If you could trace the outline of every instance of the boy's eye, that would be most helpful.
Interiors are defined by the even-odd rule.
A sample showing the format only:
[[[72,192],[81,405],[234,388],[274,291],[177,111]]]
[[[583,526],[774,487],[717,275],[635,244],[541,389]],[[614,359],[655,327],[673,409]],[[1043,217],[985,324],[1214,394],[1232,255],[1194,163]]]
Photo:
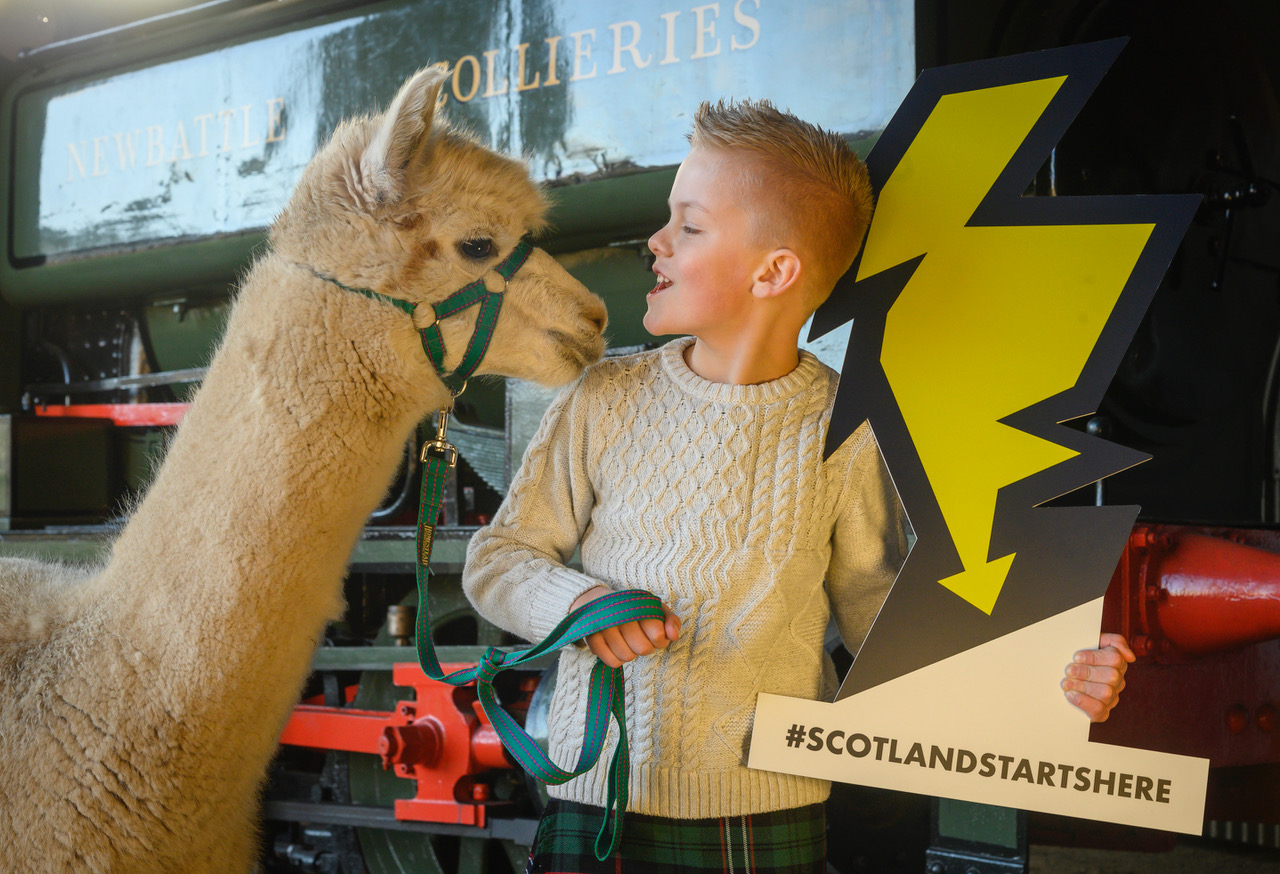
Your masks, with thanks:
[[[700,232],[699,230],[685,224],[682,228],[682,232],[689,234],[696,234]]]

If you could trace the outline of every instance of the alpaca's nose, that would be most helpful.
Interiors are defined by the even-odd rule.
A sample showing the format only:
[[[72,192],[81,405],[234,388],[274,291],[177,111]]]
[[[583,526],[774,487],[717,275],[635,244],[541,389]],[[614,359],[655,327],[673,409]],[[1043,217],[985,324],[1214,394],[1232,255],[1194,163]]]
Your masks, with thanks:
[[[594,325],[597,331],[602,333],[605,329],[608,321],[607,312],[603,303],[597,300],[591,303],[587,308],[584,314],[587,321]]]

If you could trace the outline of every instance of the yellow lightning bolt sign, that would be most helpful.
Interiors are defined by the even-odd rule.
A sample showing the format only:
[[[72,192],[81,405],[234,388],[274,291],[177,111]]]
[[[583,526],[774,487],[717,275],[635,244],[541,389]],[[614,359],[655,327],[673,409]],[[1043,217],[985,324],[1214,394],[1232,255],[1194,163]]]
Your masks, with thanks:
[[[925,255],[886,319],[881,362],[965,570],[937,582],[989,615],[994,608],[1015,555],[989,555],[997,492],[1003,487],[1073,457],[1074,451],[1005,425],[999,420],[1074,386],[1155,224],[968,226],[970,218],[1067,77],[1055,77],[943,96],[883,187],[858,274],[861,278]]]
[[[755,717],[750,766],[961,799],[1139,824],[1132,804],[1103,811],[1098,798],[1073,805],[1053,784],[999,787],[944,769],[902,769],[828,743],[822,764],[793,744],[796,725],[856,725],[868,736],[955,739],[954,748],[999,738],[1015,761],[1099,761],[1114,753],[1115,771],[1164,770],[1186,812],[1152,811],[1149,823],[1161,828],[1199,829],[1207,762],[1160,755],[1160,765],[1135,765],[1137,751],[1090,744],[1056,688],[1063,654],[1096,643],[1104,592],[1140,508],[1053,499],[1145,460],[1144,454],[1063,425],[1100,410],[1106,390],[1201,200],[1197,194],[1101,195],[1071,176],[1068,196],[1027,196],[1026,187],[1062,141],[1063,165],[1095,156],[1096,128],[1082,141],[1062,138],[1125,44],[1119,39],[924,70],[878,139],[866,162],[879,198],[862,254],[814,317],[809,340],[852,322],[824,447],[829,459],[861,428],[870,427],[916,539],[830,706],[762,694]],[[999,675],[976,709],[962,680],[986,669]],[[834,610],[865,614],[865,594],[843,595],[832,585]],[[863,522],[856,520],[834,537],[864,538]]]

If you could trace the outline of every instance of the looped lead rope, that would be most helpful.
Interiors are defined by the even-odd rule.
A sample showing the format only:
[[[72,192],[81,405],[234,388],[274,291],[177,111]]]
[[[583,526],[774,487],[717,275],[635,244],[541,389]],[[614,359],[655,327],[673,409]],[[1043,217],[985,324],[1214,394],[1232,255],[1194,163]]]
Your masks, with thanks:
[[[533,776],[549,784],[560,784],[593,768],[603,751],[610,714],[618,724],[618,741],[608,773],[606,815],[595,843],[595,855],[601,862],[614,853],[620,839],[629,790],[629,759],[624,707],[622,670],[610,668],[597,659],[589,680],[585,740],[577,763],[571,771],[558,767],[498,701],[492,682],[499,672],[519,666],[601,630],[640,619],[665,619],[659,598],[639,589],[612,593],[569,613],[543,641],[528,649],[506,652],[490,647],[476,667],[444,675],[431,641],[427,586],[435,524],[443,499],[446,471],[457,462],[457,448],[447,441],[448,408],[441,410],[436,438],[424,444],[420,458],[423,468],[417,539],[418,564],[416,570],[418,601],[416,640],[420,665],[427,677],[459,687],[474,681],[483,710],[511,755]],[[504,281],[503,292],[489,292],[482,276],[433,306],[434,321],[419,332],[425,354],[454,398],[460,393],[488,350],[507,284],[532,253],[532,246],[523,240],[493,269]],[[458,367],[447,375],[444,370],[444,344],[438,321],[480,303],[476,326]],[[341,288],[393,306],[413,316],[416,307],[413,303],[368,289],[348,286],[317,272],[316,276]],[[608,834],[607,847],[600,847]]]
[[[556,765],[533,739],[499,703],[492,682],[499,672],[522,665],[605,628],[643,619],[665,619],[661,603],[653,594],[636,590],[614,592],[579,608],[564,618],[543,641],[528,649],[506,652],[490,646],[477,666],[444,675],[431,641],[427,591],[430,549],[440,508],[446,472],[456,458],[456,450],[444,440],[449,412],[443,409],[436,439],[424,445],[422,485],[418,526],[419,563],[416,569],[418,606],[415,635],[420,666],[428,677],[457,687],[474,681],[484,712],[512,756],[532,775],[547,784],[557,785],[588,771],[597,763],[604,746],[610,713],[618,724],[618,742],[609,768],[605,818],[594,846],[596,857],[602,861],[612,856],[620,839],[629,790],[629,751],[626,731],[622,669],[609,667],[597,659],[590,676],[584,743],[576,766],[567,770]]]

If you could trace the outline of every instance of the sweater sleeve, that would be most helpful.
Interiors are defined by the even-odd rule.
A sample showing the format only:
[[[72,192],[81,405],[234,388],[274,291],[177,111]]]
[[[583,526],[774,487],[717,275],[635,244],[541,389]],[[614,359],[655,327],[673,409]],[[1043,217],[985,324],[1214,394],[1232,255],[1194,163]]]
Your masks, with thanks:
[[[905,517],[897,493],[870,429],[864,425],[867,434],[850,459],[839,512],[832,536],[832,553],[827,580],[829,600],[846,649],[855,655],[884,601],[907,552]]]
[[[594,499],[586,464],[586,399],[581,380],[562,391],[546,412],[501,505],[490,524],[480,529],[469,542],[462,583],[468,597],[484,618],[529,641],[543,640],[570,611],[571,602],[599,581],[566,566],[588,524]]]

